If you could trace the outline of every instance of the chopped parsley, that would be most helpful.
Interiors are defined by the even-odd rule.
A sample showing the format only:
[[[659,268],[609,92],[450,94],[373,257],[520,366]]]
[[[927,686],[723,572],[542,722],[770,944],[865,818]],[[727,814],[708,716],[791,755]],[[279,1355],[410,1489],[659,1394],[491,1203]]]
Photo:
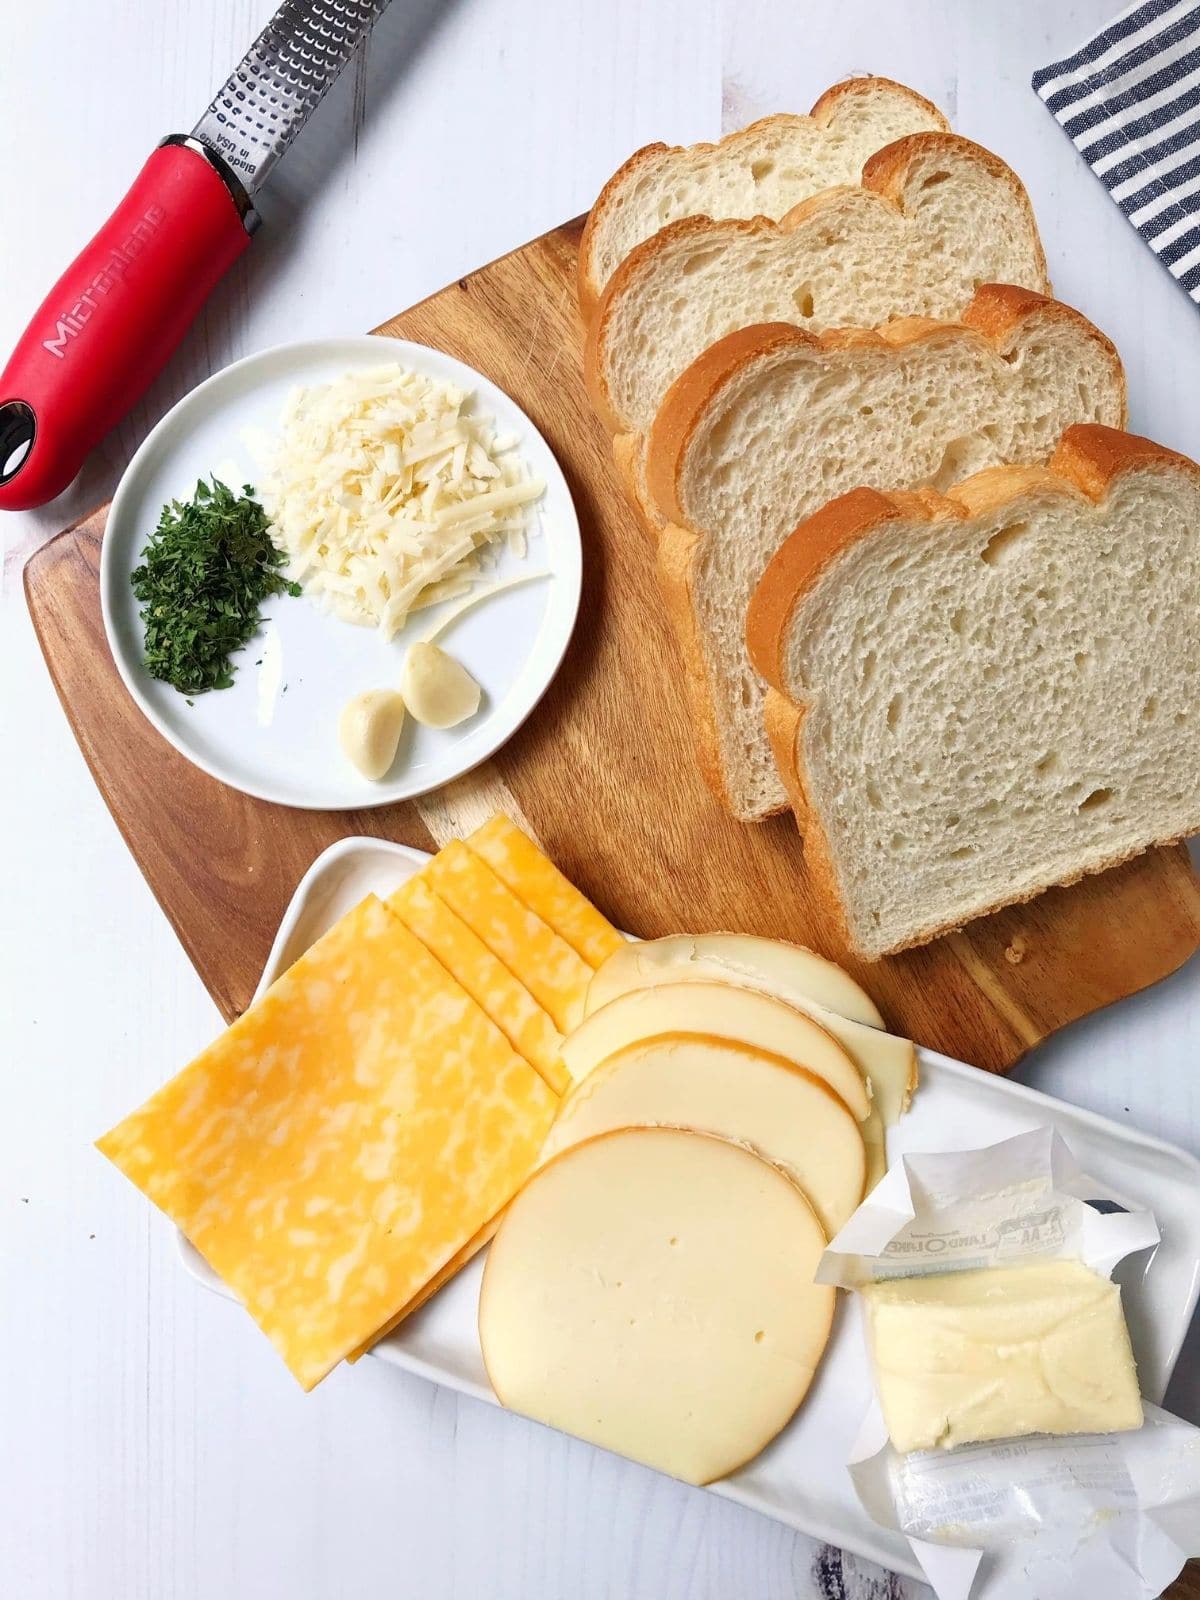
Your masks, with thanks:
[[[240,497],[216,478],[198,481],[192,501],[167,504],[131,578],[145,630],[144,664],[151,675],[189,696],[231,686],[235,669],[230,657],[252,638],[260,622],[260,605],[266,598],[284,592],[298,597],[301,588],[279,571],[288,558],[271,543],[268,518],[247,484]]]

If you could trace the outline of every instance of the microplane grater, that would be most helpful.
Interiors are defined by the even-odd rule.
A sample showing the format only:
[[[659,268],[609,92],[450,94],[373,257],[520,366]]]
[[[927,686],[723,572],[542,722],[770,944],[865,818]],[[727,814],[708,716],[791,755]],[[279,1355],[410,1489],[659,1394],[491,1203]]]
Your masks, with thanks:
[[[260,187],[387,5],[388,0],[285,0],[194,128],[191,136],[216,150],[253,195]]]
[[[160,142],[117,207],[42,302],[0,376],[0,510],[21,510],[42,504],[68,487],[90,449],[118,422],[163,367],[215,285],[247,248],[260,220],[252,200],[387,5],[389,0],[285,0],[190,134],[173,133]]]

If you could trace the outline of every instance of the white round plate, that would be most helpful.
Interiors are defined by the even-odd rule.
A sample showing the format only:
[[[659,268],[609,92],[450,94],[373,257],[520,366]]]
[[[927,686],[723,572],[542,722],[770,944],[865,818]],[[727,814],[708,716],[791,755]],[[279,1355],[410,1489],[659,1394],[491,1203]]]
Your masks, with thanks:
[[[103,544],[100,587],[108,643],[127,689],[154,726],[178,751],[207,773],[251,796],[303,809],[357,809],[388,804],[423,794],[465,773],[495,752],[527,718],[553,678],[571,637],[580,597],[581,555],[578,520],[565,479],[547,443],[520,408],[484,376],[441,352],[406,341],[365,334],[283,346],[246,358],[217,373],[181,400],[155,427],[131,461],[113,500]],[[167,500],[192,498],[198,479],[214,473],[237,492],[261,473],[254,441],[277,434],[283,406],[292,387],[331,380],[352,369],[396,363],[473,392],[477,412],[494,418],[497,432],[517,435],[521,457],[548,486],[531,519],[528,554],[521,560],[504,550],[494,570],[496,579],[543,571],[550,575],[481,601],[455,621],[437,641],[463,663],[484,689],[480,712],[457,728],[433,731],[406,718],[397,759],[385,780],[372,784],[351,767],[338,743],[338,718],[345,702],[363,689],[398,686],[406,645],[426,633],[455,602],[417,612],[392,641],[326,613],[306,597],[275,596],[263,605],[264,629],[236,656],[233,687],[188,698],[144,671],[142,626],[130,579]]]

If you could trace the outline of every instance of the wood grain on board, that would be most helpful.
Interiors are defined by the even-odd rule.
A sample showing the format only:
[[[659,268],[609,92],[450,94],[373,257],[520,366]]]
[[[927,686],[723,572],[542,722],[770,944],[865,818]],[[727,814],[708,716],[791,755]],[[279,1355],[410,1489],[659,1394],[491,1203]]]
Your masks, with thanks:
[[[302,872],[325,846],[348,834],[372,834],[428,849],[484,811],[507,805],[528,823],[554,858],[621,928],[646,937],[681,929],[743,929],[802,941],[845,963],[869,985],[893,1027],[953,1056],[1002,1071],[1051,1031],[1159,979],[1182,964],[1200,945],[1200,891],[1183,846],[1153,851],[1128,865],[973,924],[961,933],[870,967],[846,957],[806,880],[801,844],[789,818],[749,827],[730,820],[707,793],[694,764],[677,651],[658,599],[651,549],[621,496],[605,433],[590,412],[583,389],[574,277],[579,224],[573,222],[474,273],[390,321],[381,330],[435,346],[485,372],[526,410],[559,457],[580,514],[584,562],[583,600],[575,636],[560,672],[534,715],[485,768],[435,797],[381,809],[336,813],[301,812],[245,798],[190,766],[147,723],[123,689],[104,640],[98,595],[98,566],[106,507],[65,532],[30,559],[24,579],[34,624],[63,706],[113,817],[205,984],[228,1019],[248,1004],[284,908]]]

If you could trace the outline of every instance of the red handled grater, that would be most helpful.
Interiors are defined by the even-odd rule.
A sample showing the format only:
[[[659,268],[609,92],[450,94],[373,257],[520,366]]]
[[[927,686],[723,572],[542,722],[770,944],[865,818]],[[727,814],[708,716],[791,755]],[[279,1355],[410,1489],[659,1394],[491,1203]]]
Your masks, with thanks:
[[[214,286],[247,246],[258,224],[253,197],[384,9],[389,0],[286,0],[189,135],[169,135],[154,151],[117,208],[43,301],[0,377],[0,509],[23,510],[51,500],[71,482],[89,451],[128,410],[165,364]]]

